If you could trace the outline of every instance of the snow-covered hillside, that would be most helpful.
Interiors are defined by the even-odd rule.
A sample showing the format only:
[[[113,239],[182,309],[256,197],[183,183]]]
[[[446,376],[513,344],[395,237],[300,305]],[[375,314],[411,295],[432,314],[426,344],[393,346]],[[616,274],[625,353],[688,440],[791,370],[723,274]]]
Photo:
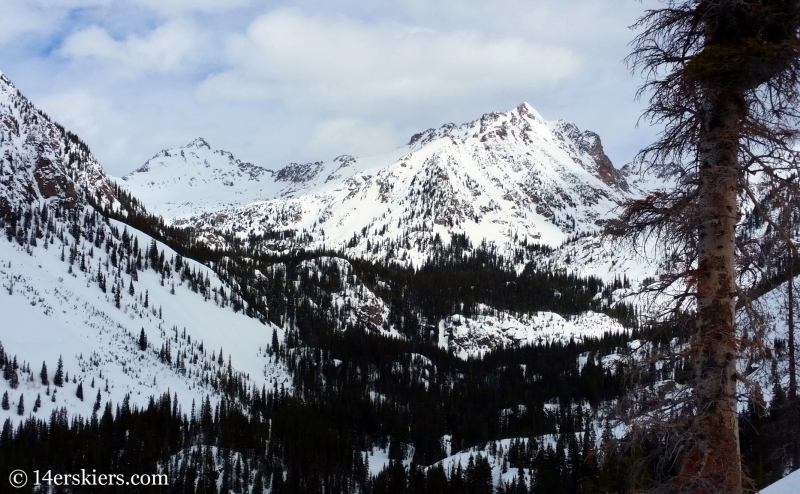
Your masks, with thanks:
[[[149,209],[176,224],[191,225],[205,231],[229,231],[241,236],[269,234],[269,249],[282,250],[292,242],[315,248],[338,248],[362,258],[418,263],[426,259],[437,236],[446,244],[453,234],[463,234],[477,246],[484,238],[504,250],[525,240],[557,246],[574,234],[596,231],[618,203],[630,194],[626,179],[604,154],[599,136],[563,121],[547,122],[526,103],[510,111],[483,115],[480,119],[458,126],[449,124],[414,135],[408,145],[385,154],[360,158],[342,156],[326,162],[295,164],[273,171],[236,160],[229,152],[214,150],[201,138],[182,148],[160,152],[143,167],[118,181]]]
[[[213,404],[219,394],[218,385],[208,379],[220,371],[227,375],[229,361],[233,373],[243,375],[250,389],[281,387],[291,390],[291,380],[284,368],[268,354],[273,331],[283,340],[283,330],[222,306],[219,289],[230,291],[209,269],[191,260],[183,260],[190,269],[208,279],[208,292],[194,292],[179,270],[165,277],[152,270],[125,275],[124,261],[84,238],[79,239],[42,228],[47,232],[36,247],[23,247],[13,240],[0,239],[0,308],[4,321],[0,327],[0,342],[11,359],[16,357],[21,370],[18,388],[13,389],[7,380],[0,381],[0,393],[9,392],[11,410],[0,410],[0,416],[16,416],[19,397],[24,396],[26,416],[31,413],[37,396],[41,398],[43,418],[54,408],[65,406],[71,411],[90,415],[99,390],[103,405],[108,401],[120,404],[129,393],[131,403],[145,406],[152,395],[175,393],[185,410],[210,394]],[[140,245],[147,246],[153,241],[145,235],[113,222],[92,228],[93,235],[121,239],[123,235]],[[68,378],[63,387],[53,386],[52,381],[60,356]],[[156,244],[167,260],[181,259],[170,248]],[[50,386],[43,384],[40,374],[43,362],[48,369]],[[147,337],[147,349],[140,350],[139,340],[142,330]],[[119,308],[112,287],[115,282],[121,287]],[[77,386],[82,383],[84,398],[81,402],[76,396]],[[105,279],[105,292],[100,279]]]
[[[84,143],[36,109],[4,76],[0,76],[0,228],[4,231],[0,243],[0,315],[0,342],[10,362],[1,362],[7,377],[0,382],[0,394],[7,394],[9,406],[0,410],[0,417],[36,414],[41,417],[64,406],[71,412],[91,416],[98,394],[102,403],[121,403],[128,395],[130,404],[145,406],[152,395],[175,393],[185,411],[208,395],[216,403],[225,382],[235,381],[250,390],[282,388],[291,393],[291,377],[270,353],[273,334],[283,342],[284,330],[243,315],[244,303],[233,298],[234,291],[202,264],[178,256],[171,248],[121,223],[104,219],[92,205],[120,208],[113,185]],[[60,358],[63,364],[64,386],[53,384]],[[165,257],[147,259],[145,252]],[[46,383],[42,376],[43,363],[47,370]],[[148,342],[140,345],[142,332]],[[77,396],[80,386],[84,399]]]

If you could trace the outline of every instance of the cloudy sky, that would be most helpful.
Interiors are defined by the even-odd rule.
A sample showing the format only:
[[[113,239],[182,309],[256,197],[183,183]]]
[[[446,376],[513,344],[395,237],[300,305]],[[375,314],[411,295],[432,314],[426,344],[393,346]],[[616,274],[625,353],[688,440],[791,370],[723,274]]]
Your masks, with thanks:
[[[245,160],[277,169],[291,161],[325,160],[344,153],[363,156],[393,149],[406,143],[413,133],[449,122],[464,123],[491,111],[506,111],[526,100],[547,119],[563,118],[599,133],[612,160],[621,166],[655,135],[651,127],[636,124],[643,105],[633,99],[639,80],[622,64],[634,33],[628,28],[651,2],[630,0],[313,0],[294,1],[224,0],[0,0],[0,68],[32,102],[82,137],[111,174],[122,175],[139,166],[159,150],[185,144],[199,136]]]

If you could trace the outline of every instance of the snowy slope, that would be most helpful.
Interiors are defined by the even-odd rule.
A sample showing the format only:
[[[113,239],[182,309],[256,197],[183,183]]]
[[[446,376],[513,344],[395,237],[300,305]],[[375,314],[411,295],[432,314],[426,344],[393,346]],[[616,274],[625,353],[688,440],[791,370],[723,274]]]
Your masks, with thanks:
[[[393,258],[418,264],[429,255],[429,248],[437,235],[447,244],[452,234],[465,234],[477,246],[484,238],[503,248],[526,239],[556,247],[573,234],[596,231],[621,200],[630,194],[625,178],[604,155],[599,137],[563,121],[547,122],[526,103],[508,112],[486,114],[479,119],[459,126],[450,124],[412,136],[408,145],[385,154],[362,158],[342,156],[327,162],[292,164],[274,172],[238,161],[227,152],[211,150],[201,139],[181,149],[162,151],[143,167],[118,181],[154,212],[175,223],[196,226],[205,231],[222,230],[244,235],[298,231],[291,241],[306,246],[344,248],[351,254],[371,259]],[[291,246],[290,242],[275,241],[267,247],[276,251]]]
[[[72,412],[90,415],[97,391],[101,390],[103,405],[109,400],[119,404],[128,393],[133,404],[146,405],[151,394],[175,393],[186,411],[194,400],[199,405],[204,395],[218,396],[218,391],[202,381],[202,376],[221,367],[211,355],[223,351],[223,369],[230,357],[234,371],[247,374],[249,387],[283,386],[291,390],[290,376],[267,353],[273,330],[283,339],[283,330],[247,317],[193,292],[179,278],[169,279],[162,285],[160,276],[152,270],[141,271],[136,282],[124,275],[121,308],[116,307],[113,295],[100,289],[96,280],[98,269],[112,280],[115,268],[106,266],[109,255],[97,248],[87,270],[83,271],[60,259],[61,243],[56,236],[46,249],[44,240],[29,251],[4,237],[0,241],[0,313],[4,314],[4,322],[0,326],[0,340],[7,354],[17,357],[20,367],[29,364],[33,375],[21,374],[19,389],[12,389],[7,381],[0,379],[0,392],[8,391],[13,404],[9,411],[0,410],[0,416],[16,416],[16,403],[22,394],[29,414],[38,394],[42,399],[42,413],[49,414],[50,408],[65,406]],[[39,377],[42,362],[46,363],[51,382],[60,355],[70,379],[63,388],[57,388],[56,400],[52,401]],[[183,367],[164,364],[157,352],[170,340],[171,359],[176,363],[183,354]],[[187,261],[191,267],[208,275],[212,289],[225,287],[216,276],[198,263]],[[83,239],[75,245],[65,236],[68,245],[85,252],[91,251],[92,244]],[[150,346],[147,351],[139,351],[137,340],[143,328]],[[151,239],[128,228],[127,232],[146,245]],[[74,396],[79,382],[83,383],[85,398],[82,402]],[[175,252],[158,243],[167,258],[174,258]],[[126,290],[131,282],[136,287],[132,296]],[[149,297],[149,308],[143,306],[144,293]]]
[[[238,160],[229,152],[222,150],[212,150],[204,139],[200,138],[178,149],[161,151],[134,172],[124,177],[124,183],[138,183],[146,196],[134,195],[144,201],[146,206],[154,212],[167,218],[191,216],[195,211],[215,211],[231,206],[236,206],[252,201],[254,197],[275,194],[275,184],[272,180],[274,173],[270,170]],[[165,196],[166,202],[158,203],[151,198]]]

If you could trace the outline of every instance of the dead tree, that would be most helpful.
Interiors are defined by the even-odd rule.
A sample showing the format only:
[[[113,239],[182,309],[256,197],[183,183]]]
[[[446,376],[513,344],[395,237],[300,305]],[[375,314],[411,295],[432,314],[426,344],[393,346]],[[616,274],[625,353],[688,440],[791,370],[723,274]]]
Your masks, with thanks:
[[[670,244],[664,249],[673,266],[653,287],[663,293],[672,287],[676,306],[692,316],[696,333],[683,351],[695,370],[681,401],[672,399],[666,413],[651,415],[638,426],[659,426],[667,432],[666,460],[676,466],[661,470],[667,477],[654,487],[666,492],[739,494],[744,491],[738,431],[737,388],[744,379],[737,371],[737,360],[745,348],[737,334],[736,311],[755,279],[747,249],[759,251],[760,241],[736,235],[744,201],[759,202],[750,179],[781,181],[788,169],[796,169],[791,145],[796,136],[800,49],[800,2],[776,0],[666,0],[664,8],[648,11],[635,25],[641,32],[635,39],[629,61],[634,71],[643,73],[646,80],[638,95],[650,98],[643,118],[664,126],[658,141],[641,151],[638,161],[651,171],[671,170],[676,187],[627,204],[618,222],[611,224],[609,231],[636,243],[651,237]]]

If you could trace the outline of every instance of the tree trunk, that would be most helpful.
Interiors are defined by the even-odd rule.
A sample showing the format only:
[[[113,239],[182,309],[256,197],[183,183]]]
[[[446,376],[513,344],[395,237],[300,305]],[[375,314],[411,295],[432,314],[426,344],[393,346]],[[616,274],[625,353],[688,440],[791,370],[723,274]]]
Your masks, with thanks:
[[[698,271],[697,276],[697,336],[692,345],[696,383],[695,393],[697,408],[693,431],[694,445],[685,457],[679,478],[680,492],[742,494],[742,480],[737,409],[736,340],[735,308],[737,292],[735,273],[735,229],[739,216],[738,201],[738,132],[744,106],[737,92],[708,97],[698,149],[700,186],[699,191]]]
[[[794,256],[792,250],[793,246],[790,245],[788,252],[788,277],[789,279],[787,287],[788,309],[787,331],[788,333],[789,385],[788,396],[790,423],[790,451],[793,471],[800,468],[800,433],[798,421],[800,410],[798,406],[797,399],[796,367],[795,354],[794,308],[793,286]],[[792,226],[791,216],[793,212],[790,207],[789,236],[791,242]]]

